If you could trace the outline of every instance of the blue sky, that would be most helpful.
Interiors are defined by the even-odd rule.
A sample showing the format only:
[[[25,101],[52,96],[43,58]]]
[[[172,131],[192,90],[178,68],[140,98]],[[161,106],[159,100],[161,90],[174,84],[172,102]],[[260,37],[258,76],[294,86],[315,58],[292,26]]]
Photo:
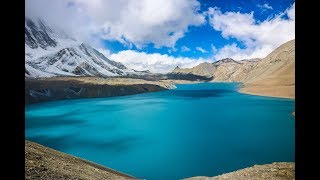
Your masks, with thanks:
[[[177,50],[175,51],[171,48],[165,47],[159,48],[155,48],[153,44],[149,43],[146,48],[139,49],[134,46],[131,49],[133,50],[151,53],[169,54],[175,57],[181,56],[195,58],[209,58],[213,56],[212,48],[211,45],[214,45],[217,49],[221,48],[225,45],[235,43],[239,46],[243,48],[244,47],[243,43],[242,43],[235,38],[224,39],[221,35],[221,31],[214,30],[209,23],[205,23],[204,25],[197,27],[192,26],[188,28],[188,31],[185,36],[177,41],[175,47]],[[295,2],[292,0],[271,0],[267,1],[263,0],[250,0],[246,1],[232,0],[200,0],[201,6],[200,13],[207,11],[209,7],[220,7],[222,12],[226,12],[229,11],[234,12],[249,13],[253,11],[254,19],[261,22],[282,12],[283,12]],[[126,46],[117,41],[104,41],[105,46],[113,52],[116,53],[120,51],[130,49],[128,46]],[[203,53],[197,50],[196,51],[196,47],[201,47],[208,52]],[[182,46],[188,47],[191,51],[181,51]],[[262,8],[265,3],[273,9]]]
[[[139,70],[150,70],[154,72],[170,72],[175,66],[186,67],[192,67],[203,62],[212,62],[224,58],[231,58],[238,60],[264,57],[277,47],[295,37],[295,2],[291,0],[248,0],[244,1],[234,0],[141,0],[89,0],[57,0],[53,1],[47,0],[26,0],[26,16],[34,15],[43,18],[49,23],[59,26],[72,36],[93,46],[109,58],[122,63],[128,67]],[[49,10],[43,7],[51,7]]]

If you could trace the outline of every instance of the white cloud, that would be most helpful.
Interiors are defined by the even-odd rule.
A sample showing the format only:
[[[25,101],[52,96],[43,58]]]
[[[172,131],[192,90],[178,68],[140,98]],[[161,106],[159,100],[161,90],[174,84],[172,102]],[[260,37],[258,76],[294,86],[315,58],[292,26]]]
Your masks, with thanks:
[[[213,57],[217,60],[218,60],[226,58],[231,58],[237,60],[249,59],[261,57],[260,58],[266,57],[264,56],[265,52],[270,52],[275,49],[271,46],[265,46],[257,48],[251,49],[250,48],[242,49],[240,48],[234,43],[230,45],[225,45],[223,48],[219,49],[217,54]]]
[[[92,45],[109,58],[121,62],[130,68],[140,70],[144,70],[148,69],[154,72],[167,72],[172,70],[175,66],[186,67],[191,67],[203,62],[211,60],[207,59],[196,59],[181,57],[176,58],[172,56],[157,53],[151,54],[131,50],[121,51],[111,55],[109,50],[102,49],[101,39],[113,40],[118,41],[126,45],[130,49],[134,46],[140,48],[149,43],[153,43],[157,48],[162,46],[171,47],[170,51],[176,51],[175,43],[184,36],[190,26],[199,26],[205,23],[205,18],[204,14],[199,13],[200,3],[196,0],[161,0],[157,1],[151,0],[141,0],[137,1],[133,0],[75,0],[71,1],[67,0],[26,0],[26,16],[40,17],[46,20],[50,24],[62,27],[65,31],[80,40]],[[234,37],[245,45],[245,49],[241,49],[235,44],[229,44],[218,50],[213,44],[210,49],[215,53],[214,59],[219,59],[230,57],[236,59],[242,59],[260,57],[264,57],[278,46],[283,43],[294,38],[295,28],[295,3],[284,12],[274,17],[258,23],[253,16],[253,12],[244,14],[237,12],[228,12],[222,13],[217,7],[209,9],[207,13],[210,25],[216,30],[221,31],[224,38]],[[190,51],[190,47],[182,46],[181,51]],[[197,51],[208,52],[197,46]],[[282,18],[287,15],[289,19]]]
[[[208,52],[201,47],[196,47],[196,50],[200,51],[202,53],[206,53]]]
[[[213,53],[216,53],[217,52],[217,48],[212,44],[211,43],[211,48]]]
[[[190,48],[186,47],[187,46],[182,46],[181,48],[181,52],[185,52],[190,51]]]
[[[295,20],[295,2],[292,7],[286,10],[286,12],[289,18],[293,20]]]
[[[260,7],[258,8],[262,9],[262,11],[271,10],[273,9],[272,6],[271,6],[267,3],[266,3],[262,5],[260,4],[258,4],[257,7]]]
[[[236,38],[236,39],[244,44],[245,49],[241,49],[235,44],[227,45],[223,48],[219,49],[215,56],[215,59],[220,59],[230,57],[238,60],[242,59],[259,58],[263,58],[273,50],[280,45],[286,42],[295,38],[295,18],[294,14],[295,10],[295,4],[294,4],[284,12],[277,15],[273,18],[269,19],[259,23],[255,20],[253,16],[253,12],[249,13],[232,12],[228,12],[222,13],[219,8],[215,7],[209,9],[207,13],[209,17],[209,21],[211,26],[216,30],[221,32],[222,36],[227,39],[230,37]],[[283,18],[286,14],[290,19]]]
[[[126,51],[121,51],[110,56],[110,59],[120,62],[127,66],[129,68],[137,70],[150,70],[151,72],[164,73],[170,72],[177,66],[184,68],[188,68],[193,67],[203,62],[212,62],[212,60],[200,58],[199,59],[195,59],[183,57],[177,57],[169,56],[165,54],[154,53],[152,54],[148,54],[144,52],[140,52],[131,50],[124,50]]]
[[[65,0],[26,0],[26,15],[36,15],[56,24],[60,24],[65,29],[70,29],[73,31],[82,31],[76,34],[83,36],[83,34],[96,34],[102,39],[118,41],[129,46],[133,44],[139,48],[143,47],[149,43],[153,43],[158,48],[164,46],[174,48],[176,41],[183,37],[190,26],[199,26],[205,23],[205,16],[198,12],[200,9],[200,3],[196,0],[143,0],[135,1],[137,0],[75,0],[71,1]]]
[[[82,8],[75,6],[71,1],[65,0],[25,0],[25,16],[29,18],[40,18],[44,20],[51,27],[56,30],[62,30],[72,37],[96,47],[103,47],[102,39],[97,36],[94,36],[98,31],[96,26],[93,21],[91,21],[89,16],[84,13]]]
[[[26,16],[31,17],[40,17],[46,21],[50,26],[59,27],[74,37],[91,45],[107,57],[113,60],[121,62],[129,68],[140,70],[150,70],[153,72],[169,72],[177,66],[184,67],[192,67],[207,60],[201,58],[197,59],[179,57],[175,57],[163,54],[151,54],[130,50],[122,51],[113,54],[108,50],[104,48],[101,39],[120,41],[129,48],[133,46],[140,48],[149,43],[153,43],[157,47],[165,46],[170,48],[169,50],[173,52],[178,50],[175,46],[176,41],[184,36],[190,26],[199,26],[205,23],[205,15],[198,12],[200,8],[200,3],[196,0],[161,0],[157,1],[151,0],[141,0],[137,1],[133,0],[75,0],[71,1],[67,0],[26,0]],[[187,46],[184,50],[188,50]]]

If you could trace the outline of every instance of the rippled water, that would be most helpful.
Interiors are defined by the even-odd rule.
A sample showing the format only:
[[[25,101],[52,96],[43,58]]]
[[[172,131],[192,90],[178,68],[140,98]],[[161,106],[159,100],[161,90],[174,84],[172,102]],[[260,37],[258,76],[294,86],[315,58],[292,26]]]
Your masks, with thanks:
[[[154,179],[178,179],[195,176],[212,176],[257,164],[263,164],[278,161],[294,161],[294,123],[294,119],[291,114],[294,109],[294,100],[246,95],[236,92],[238,84],[234,83],[200,83],[202,84],[177,85],[177,89],[173,90],[119,97],[69,100],[55,101],[30,105],[26,107],[26,138],[44,145],[112,168],[139,178]]]

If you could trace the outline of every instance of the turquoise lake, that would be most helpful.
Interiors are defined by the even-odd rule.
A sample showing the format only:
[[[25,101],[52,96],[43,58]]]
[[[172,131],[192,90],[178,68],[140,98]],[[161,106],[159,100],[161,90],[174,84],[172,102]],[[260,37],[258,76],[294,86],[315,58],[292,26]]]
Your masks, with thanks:
[[[265,97],[248,95],[237,92],[238,83],[201,83],[177,85],[177,89],[165,91],[110,98],[99,98],[53,101],[26,106],[25,113],[26,118],[25,133],[27,139],[58,150],[67,153],[92,161],[139,178],[152,179],[178,179],[196,176],[213,176],[258,164],[287,161],[295,162],[295,120],[291,114],[294,110],[295,101],[290,99]]]

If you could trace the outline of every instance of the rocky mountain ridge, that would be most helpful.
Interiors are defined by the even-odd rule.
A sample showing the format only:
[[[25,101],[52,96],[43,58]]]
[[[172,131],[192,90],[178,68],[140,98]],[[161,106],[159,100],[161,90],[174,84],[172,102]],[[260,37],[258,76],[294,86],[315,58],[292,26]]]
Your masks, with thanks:
[[[279,97],[285,97],[294,98],[295,78],[295,40],[291,40],[281,45],[264,58],[262,59],[256,59],[236,61],[229,58],[217,61],[213,63],[202,63],[192,68],[175,68],[172,73],[181,74],[190,74],[199,75],[212,78],[214,82],[242,82],[244,83],[242,92],[259,95],[269,95]]]
[[[25,20],[25,76],[38,78],[39,77],[68,76],[97,76],[104,77],[124,75],[135,74],[144,74],[144,72],[138,72],[128,68],[122,64],[118,62],[110,60],[97,50],[89,45],[79,41],[73,38],[62,31],[53,28],[48,25],[41,19],[33,19],[26,17]]]

